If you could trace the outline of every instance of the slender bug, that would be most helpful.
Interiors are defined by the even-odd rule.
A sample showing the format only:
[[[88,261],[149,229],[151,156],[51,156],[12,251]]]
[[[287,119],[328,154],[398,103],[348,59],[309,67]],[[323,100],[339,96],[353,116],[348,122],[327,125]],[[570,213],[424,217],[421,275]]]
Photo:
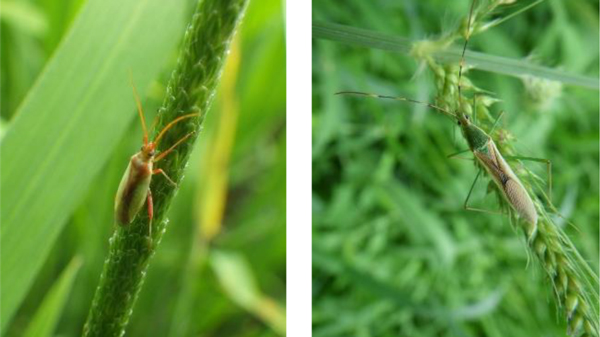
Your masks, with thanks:
[[[470,118],[468,113],[462,110],[462,86],[461,82],[465,58],[466,49],[471,32],[471,24],[476,0],[471,3],[467,24],[465,40],[460,61],[457,88],[459,100],[459,107],[453,112],[431,103],[423,102],[404,97],[390,96],[354,91],[346,91],[335,93],[339,95],[355,95],[394,100],[419,104],[423,104],[449,117],[457,122],[470,149],[461,152],[471,151],[479,165],[489,174],[501,193],[503,198],[523,221],[529,224],[527,230],[529,239],[534,238],[537,228],[538,214],[533,201],[524,186],[500,152],[490,135],[493,131],[502,113],[494,123],[489,134],[475,124]],[[468,202],[474,187],[482,171],[480,170],[477,174],[464,203],[464,208],[468,210],[488,212],[490,211],[469,207]],[[511,157],[510,159],[532,160],[546,163],[549,177],[549,188],[551,191],[551,169],[550,162],[545,159],[526,157]]]
[[[131,84],[136,102],[138,113],[142,124],[143,132],[143,144],[139,152],[132,156],[118,188],[115,198],[115,218],[117,223],[124,226],[130,224],[139,212],[146,201],[149,221],[149,236],[151,237],[152,230],[153,208],[152,194],[150,188],[151,179],[154,174],[162,174],[172,185],[176,186],[176,183],[160,168],[154,169],[154,163],[162,159],[176,147],[192,135],[194,132],[189,133],[180,139],[168,149],[160,153],[156,154],[156,149],[159,142],[168,130],[180,121],[200,115],[198,113],[186,114],[175,119],[164,127],[153,141],[148,141],[148,133],[140,100],[135,86],[130,78]]]

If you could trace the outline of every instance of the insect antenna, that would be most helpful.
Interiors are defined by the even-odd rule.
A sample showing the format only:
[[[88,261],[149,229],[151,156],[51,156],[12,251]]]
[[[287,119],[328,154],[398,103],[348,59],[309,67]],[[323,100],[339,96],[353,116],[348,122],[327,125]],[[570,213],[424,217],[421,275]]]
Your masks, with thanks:
[[[471,26],[472,18],[476,0],[473,0],[470,8],[467,25],[467,29],[464,43],[460,61],[459,66],[458,89],[459,103],[462,103],[461,87],[461,81],[463,69],[465,62],[465,55],[468,42],[470,37],[471,31]]]
[[[502,23],[513,18],[514,17],[530,9],[546,0],[538,0],[534,2],[530,4],[529,4],[522,8],[499,19],[493,21],[488,24],[485,25],[485,29],[489,29]]]
[[[177,123],[185,119],[198,116],[201,114],[199,113],[190,113],[192,114],[188,114],[178,117],[165,126],[154,140],[154,143],[157,144],[167,131]]]
[[[348,95],[363,96],[381,99],[385,99],[392,100],[408,102],[418,104],[425,105],[445,115],[454,119],[456,116],[452,113],[438,106],[431,103],[425,102],[420,101],[404,97],[398,96],[392,96],[376,94],[363,92],[349,91],[343,91],[341,92],[337,92],[336,95]]]
[[[195,131],[192,131],[180,139],[173,145],[168,149],[160,153],[154,160],[154,162],[156,162],[162,159],[167,155],[175,148],[184,141],[195,133]]]
[[[150,130],[154,130],[158,122],[159,118],[161,114],[160,115],[160,110],[155,116],[152,123]]]
[[[144,134],[143,141],[145,146],[148,142],[148,133],[147,129],[144,115],[142,107],[137,90],[133,81],[133,78],[131,70],[129,70],[129,75],[130,85],[132,86],[135,99],[138,111],[141,121]]]

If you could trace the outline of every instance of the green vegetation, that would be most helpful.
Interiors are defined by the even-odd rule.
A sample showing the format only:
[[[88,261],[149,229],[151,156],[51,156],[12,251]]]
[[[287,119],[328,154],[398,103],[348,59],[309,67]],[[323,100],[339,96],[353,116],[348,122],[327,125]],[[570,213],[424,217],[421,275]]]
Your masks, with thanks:
[[[230,43],[246,8],[246,0],[223,1],[219,0],[203,0],[198,3],[186,32],[175,70],[167,85],[166,96],[157,116],[158,121],[151,137],[152,142],[161,142],[156,144],[158,153],[163,153],[167,155],[158,165],[177,186],[165,179],[152,179],[150,186],[153,201],[151,205],[146,205],[153,208],[153,221],[146,212],[142,212],[131,222],[119,226],[111,238],[108,255],[84,330],[84,336],[120,336],[126,328],[146,274],[149,263],[167,228],[166,214],[183,176],[195,141],[211,104],[221,76],[222,69],[230,49]],[[125,202],[117,196],[114,202]],[[191,117],[189,113],[195,113],[199,115]],[[160,154],[154,159],[158,162]]]
[[[166,87],[177,60],[186,27],[198,2],[194,1],[127,3],[91,0],[86,3],[78,1],[39,1],[7,13],[3,2],[2,24],[2,177],[2,335],[34,334],[80,336],[115,227],[113,220],[114,194],[130,156],[140,149],[142,135],[127,74],[131,70],[150,124],[162,102],[170,102]],[[221,84],[189,162],[179,190],[166,216],[170,227],[157,247],[127,329],[127,336],[179,336],[205,334],[248,336],[281,335],[285,330],[285,56],[282,9],[279,1],[250,3],[228,61],[238,66],[227,66]],[[182,155],[160,161],[158,166],[181,163]],[[155,228],[156,239],[164,232]],[[182,110],[194,102],[178,105]],[[141,230],[143,226],[132,226],[130,230]]]
[[[462,86],[471,93],[479,90],[477,116],[489,128],[501,109],[507,112],[493,138],[504,153],[552,159],[553,169],[553,200],[558,209],[575,227],[550,212],[552,208],[544,196],[545,165],[518,161],[512,163],[528,189],[534,191],[540,219],[537,233],[518,230],[506,216],[463,211],[463,203],[477,171],[472,161],[448,159],[447,155],[466,148],[445,118],[421,105],[367,99],[333,96],[336,91],[352,90],[404,96],[433,103],[453,111],[458,105],[456,88],[458,67],[455,58],[445,67],[429,58],[456,40],[455,32],[462,33],[470,1],[451,4],[434,1],[395,3],[382,1],[377,7],[356,2],[343,9],[324,3],[314,8],[314,21],[325,22],[319,28],[332,28],[331,22],[399,35],[405,39],[377,39],[370,47],[403,52],[401,41],[415,40],[436,32],[446,32],[439,41],[403,49],[436,73],[420,72],[414,77],[418,64],[410,56],[316,40],[314,51],[313,220],[314,305],[313,322],[316,337],[354,334],[428,336],[509,336],[564,335],[566,319],[557,320],[557,305],[565,309],[570,331],[587,323],[590,334],[597,335],[597,277],[586,272],[586,261],[597,276],[598,254],[598,91],[565,86],[574,82],[565,79],[598,77],[598,17],[586,14],[596,9],[592,3],[580,1],[567,4],[545,2],[499,26],[480,32],[484,21],[477,19],[469,49],[479,50],[493,72],[506,73],[502,62],[493,70],[495,54],[510,58],[526,57],[535,47],[534,59],[519,64],[547,63],[562,65],[561,83],[525,77],[520,80],[487,72],[469,71]],[[488,179],[479,180],[469,205],[494,210],[504,206]],[[338,29],[335,40],[363,46],[375,33],[349,37],[350,29]],[[526,5],[521,3],[490,15],[487,20],[500,19]],[[553,282],[549,282],[534,256],[538,256]],[[563,230],[587,261],[578,258]],[[557,271],[556,256],[560,257],[564,270]],[[577,301],[579,313],[570,313]],[[460,48],[460,41],[449,50]],[[577,72],[586,76],[569,76]]]

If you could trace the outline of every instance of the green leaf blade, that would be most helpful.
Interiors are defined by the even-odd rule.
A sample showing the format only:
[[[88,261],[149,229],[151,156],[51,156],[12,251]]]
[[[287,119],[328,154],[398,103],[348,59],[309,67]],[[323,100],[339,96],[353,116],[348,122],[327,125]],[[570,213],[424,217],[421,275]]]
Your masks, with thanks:
[[[71,291],[74,280],[82,264],[82,259],[76,256],[63,271],[60,277],[54,284],[46,296],[42,304],[37,311],[27,330],[23,336],[28,337],[49,337],[51,336],[63,310],[64,306]]]
[[[3,318],[0,329],[4,330],[25,295],[35,276],[67,219],[86,192],[93,178],[98,174],[132,119],[136,118],[132,93],[128,83],[128,69],[132,71],[136,85],[143,89],[159,71],[175,45],[183,23],[183,5],[152,0],[138,2],[104,1],[91,0],[85,5],[76,21],[18,110],[7,130],[0,147],[2,154],[2,171],[0,177],[0,190],[2,202],[0,217],[2,224],[0,231],[2,266],[0,295]],[[28,256],[27,263],[23,263],[22,256]]]
[[[471,51],[466,51],[465,56],[466,63],[478,69],[517,77],[528,75],[590,89],[599,90],[600,84],[599,79],[582,75],[567,73],[563,71],[542,66],[521,60]],[[406,38],[393,36],[350,26],[323,22],[313,22],[313,38],[324,39],[361,47],[371,48],[406,54],[410,53],[414,42]],[[451,47],[445,50],[440,50],[433,54],[434,58],[445,63],[455,63],[460,60],[462,49],[458,47]]]

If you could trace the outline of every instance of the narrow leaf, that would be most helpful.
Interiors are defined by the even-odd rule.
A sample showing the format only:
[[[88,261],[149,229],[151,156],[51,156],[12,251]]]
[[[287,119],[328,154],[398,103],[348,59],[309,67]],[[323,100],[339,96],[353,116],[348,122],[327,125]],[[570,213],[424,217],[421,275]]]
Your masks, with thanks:
[[[41,304],[23,337],[48,337],[53,336],[53,332],[59,319],[72,288],[73,283],[82,263],[81,258],[76,256],[71,261],[62,273],[60,277],[52,287]]]
[[[286,328],[285,313],[283,308],[277,302],[261,293],[252,272],[251,267],[243,257],[238,253],[213,250],[210,257],[211,265],[223,289],[230,299],[238,305],[261,319],[275,331],[281,335],[285,335]]]
[[[172,38],[183,30],[183,0],[165,2],[157,0],[130,1],[110,0],[90,0],[86,4],[54,55],[21,105],[6,131],[1,143],[2,163],[0,178],[1,212],[0,242],[2,259],[0,296],[2,317],[1,328],[3,332],[19,306],[67,219],[84,196],[92,180],[98,174],[132,119],[136,117],[132,93],[128,80],[128,71],[133,72],[135,83],[142,91],[161,69],[178,40]]]
[[[598,90],[600,86],[598,78],[594,78],[586,76],[567,73],[559,70],[545,67],[520,60],[470,51],[465,54],[466,63],[481,70],[517,77],[528,75],[582,87]],[[406,54],[411,51],[414,41],[401,37],[397,37],[354,27],[331,23],[313,22],[313,38],[324,39],[362,47],[371,48]],[[462,49],[458,47],[451,47],[445,50],[438,51],[432,56],[442,62],[449,63],[456,63],[460,60]]]

